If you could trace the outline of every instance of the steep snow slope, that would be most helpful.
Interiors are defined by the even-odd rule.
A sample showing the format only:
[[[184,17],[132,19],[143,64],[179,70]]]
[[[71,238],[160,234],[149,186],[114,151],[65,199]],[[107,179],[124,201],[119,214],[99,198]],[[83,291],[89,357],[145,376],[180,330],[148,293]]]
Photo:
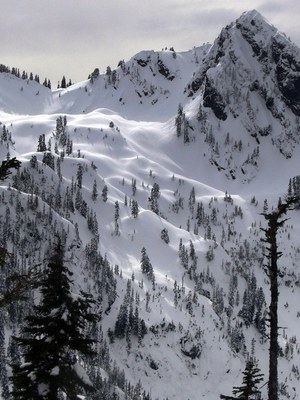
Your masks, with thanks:
[[[48,108],[52,101],[52,94],[50,90],[34,81],[20,79],[13,75],[6,73],[0,73],[0,83],[1,87],[0,102],[0,110],[12,114],[39,114],[44,112],[45,108]]]
[[[164,52],[141,52],[126,63],[122,61],[116,70],[70,87],[53,92],[33,82],[26,82],[6,74],[0,74],[1,100],[0,120],[6,127],[1,136],[1,157],[16,156],[22,161],[22,170],[10,180],[11,186],[1,186],[1,214],[0,239],[20,262],[12,265],[17,270],[43,261],[47,246],[57,231],[64,231],[68,259],[75,273],[76,281],[75,290],[82,287],[101,299],[102,312],[101,329],[108,342],[109,356],[125,373],[126,378],[149,392],[153,399],[217,399],[220,393],[230,394],[233,386],[239,385],[247,357],[255,355],[267,381],[268,343],[264,336],[266,311],[269,296],[267,279],[263,269],[263,247],[261,226],[266,226],[261,212],[276,205],[288,190],[289,179],[298,176],[297,99],[292,103],[277,68],[287,60],[295,66],[300,51],[253,10],[225,28],[211,47],[205,46],[186,53]],[[279,361],[281,398],[297,398],[299,391],[299,281],[300,211],[294,210],[280,233],[279,245],[284,254],[281,260],[280,295],[280,326],[286,327],[279,338],[283,353]],[[6,344],[27,309],[23,305],[16,317],[11,313],[6,318]],[[136,308],[148,332],[141,338],[127,322]],[[141,251],[144,246],[153,268],[151,278],[141,271]],[[123,304],[127,310],[124,326],[124,337],[118,337],[115,327]],[[104,356],[98,359],[103,379],[113,373],[112,363],[104,362]],[[286,79],[296,85],[296,67],[287,69]],[[299,191],[299,177],[291,182],[291,191]],[[274,48],[280,44],[285,48],[277,60]],[[121,383],[113,383],[121,388],[118,392],[122,399],[125,390]],[[38,145],[43,136],[48,153]],[[66,117],[63,128],[57,122],[61,115]],[[138,204],[139,213],[134,214],[134,203]],[[92,198],[95,185],[99,195]],[[104,258],[100,263],[97,249]]]
[[[127,62],[121,61],[116,69],[108,68],[105,74],[99,75],[83,83],[72,86],[66,90],[59,93],[60,99],[59,110],[70,113],[89,112],[104,105],[108,108],[129,119],[152,121],[165,121],[175,114],[173,110],[177,110],[178,105],[184,98],[183,89],[207,52],[209,45],[205,45],[187,52],[178,52],[167,50],[159,52],[149,51],[143,51],[137,54]]]
[[[176,111],[179,103],[185,100],[184,89],[194,72],[198,67],[210,46],[207,44],[186,52],[176,52],[172,50],[165,50],[160,52],[148,51],[143,51],[135,55],[127,62],[121,60],[116,69],[107,68],[106,73],[102,74],[93,72],[89,80],[75,84],[65,89],[59,89],[52,92],[47,88],[29,80],[22,80],[8,74],[1,74],[1,110],[11,113],[23,114],[62,113],[78,114],[87,113],[103,107],[110,109],[128,119],[152,121],[165,121],[172,117]],[[13,88],[21,90],[10,94],[11,81],[14,81]],[[25,102],[30,103],[27,107],[22,106]]]
[[[224,28],[186,89],[188,96],[193,98],[200,97],[201,110],[198,118],[202,123],[204,134],[212,129],[213,134],[210,140],[212,152],[211,160],[225,170],[228,177],[243,179],[248,182],[255,175],[259,161],[256,156],[262,146],[275,146],[285,158],[290,158],[299,141],[299,115],[298,111],[299,103],[298,91],[299,81],[300,50],[275,28],[268,23],[255,10],[241,16],[238,20]],[[230,141],[237,144],[235,148],[243,149],[244,153],[240,151],[231,159],[232,153],[227,147],[224,155],[218,150],[226,142],[227,146]]]

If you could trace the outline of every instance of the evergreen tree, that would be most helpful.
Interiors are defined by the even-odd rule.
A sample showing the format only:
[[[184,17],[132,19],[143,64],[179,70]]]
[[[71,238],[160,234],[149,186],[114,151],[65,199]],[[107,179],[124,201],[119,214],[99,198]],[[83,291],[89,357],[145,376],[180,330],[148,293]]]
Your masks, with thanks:
[[[132,196],[135,196],[137,188],[136,187],[136,179],[134,178],[132,178]]]
[[[1,143],[2,141],[5,142],[7,141],[8,134],[8,131],[6,127],[6,125],[3,125],[1,137]]]
[[[0,181],[4,181],[12,174],[11,169],[14,169],[19,170],[20,166],[21,166],[21,162],[14,157],[14,158],[2,161],[1,165],[0,166]],[[0,247],[0,266],[2,266],[5,260],[7,253],[6,249],[2,247]],[[5,296],[1,296],[0,299],[0,306],[1,308],[1,303],[5,304],[6,300],[3,300]]]
[[[194,206],[196,201],[195,193],[195,189],[194,186],[193,186],[190,193],[189,198],[189,208],[192,214],[193,214],[194,210]]]
[[[56,121],[55,136],[58,141],[60,145],[64,147],[67,146],[68,136],[66,127],[67,125],[67,118],[65,115],[64,117],[60,116],[56,119]]]
[[[98,78],[100,73],[99,68],[95,68],[93,72],[90,74],[90,78],[89,78],[91,83],[95,83],[93,82]]]
[[[161,232],[161,238],[167,245],[170,241],[168,231],[166,228],[163,228]]]
[[[102,190],[102,198],[103,202],[106,202],[108,197],[108,189],[107,185],[104,185],[103,189]]]
[[[112,71],[110,66],[107,66],[106,72],[107,80],[108,84],[111,84],[111,77]]]
[[[177,115],[175,119],[176,133],[178,138],[179,137],[181,136],[181,128],[183,116],[183,109],[181,104],[179,104],[178,109]]]
[[[255,363],[251,360],[247,361],[245,369],[243,373],[243,377],[242,386],[233,388],[233,395],[235,396],[230,396],[220,395],[220,398],[226,400],[256,400],[260,399],[260,392],[258,388],[258,384],[263,380],[263,374],[260,373],[260,370]]]
[[[120,307],[120,308],[115,325],[115,327],[114,332],[116,337],[120,338],[124,338],[126,330],[126,328],[128,324],[128,314],[127,305],[123,303]]]
[[[53,170],[55,170],[55,161],[54,157],[52,153],[48,151],[46,151],[43,155],[43,157],[42,162],[47,165]]]
[[[131,203],[131,215],[135,218],[137,218],[139,211],[138,202],[133,199]]]
[[[149,279],[152,279],[154,275],[153,270],[153,268],[149,258],[146,251],[145,247],[143,247],[141,251],[142,256],[141,259],[141,269],[143,273],[147,275]]]
[[[62,78],[60,87],[62,88],[66,88],[67,87],[66,83],[66,79],[64,75],[63,78]]]
[[[72,154],[73,148],[73,143],[68,134],[67,138],[66,147],[66,153],[69,157],[70,154]]]
[[[7,359],[5,349],[5,341],[4,320],[4,313],[1,309],[0,312],[0,385],[2,388],[1,392],[4,400],[9,400],[10,396],[9,392],[9,388],[7,372],[6,366],[7,364]]]
[[[45,141],[45,134],[41,134],[39,137],[38,141],[37,152],[45,152],[47,149]]]
[[[26,322],[21,332],[21,336],[15,339],[23,350],[23,364],[12,364],[13,374],[12,378],[13,386],[13,395],[15,400],[56,400],[60,398],[61,394],[65,393],[68,399],[76,399],[82,390],[91,392],[93,389],[82,367],[77,360],[79,355],[87,357],[94,355],[92,347],[94,341],[85,335],[86,328],[88,324],[97,320],[96,315],[90,312],[93,302],[90,296],[86,294],[74,295],[71,291],[72,282],[71,278],[72,274],[65,264],[63,247],[59,238],[40,283],[41,300],[40,304],[34,306],[31,314],[26,318]]]
[[[79,163],[77,170],[76,178],[77,182],[77,186],[80,188],[82,188],[82,184],[83,172],[83,166],[80,164]]]
[[[120,235],[119,226],[119,203],[117,200],[115,203],[115,208],[114,219],[115,227],[114,232],[116,236]]]
[[[151,193],[149,198],[150,206],[151,209],[154,213],[159,214],[158,199],[160,196],[160,190],[159,185],[155,182],[151,190]]]
[[[190,141],[189,135],[189,131],[188,129],[189,127],[188,122],[185,116],[185,114],[183,114],[184,119],[183,120],[183,142],[185,143],[189,143]]]
[[[98,196],[97,184],[96,180],[94,180],[92,192],[92,200],[96,201]]]

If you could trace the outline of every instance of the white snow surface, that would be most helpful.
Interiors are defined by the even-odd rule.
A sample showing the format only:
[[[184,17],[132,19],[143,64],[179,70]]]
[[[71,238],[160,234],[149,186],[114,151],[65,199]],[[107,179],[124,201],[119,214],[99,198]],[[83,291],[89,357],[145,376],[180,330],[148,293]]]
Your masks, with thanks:
[[[113,266],[118,265],[124,278],[117,277],[117,298],[108,314],[103,314],[102,324],[104,332],[112,330],[126,290],[126,281],[134,276],[133,287],[141,297],[140,314],[149,329],[141,345],[133,337],[131,350],[127,352],[125,339],[117,339],[110,346],[111,357],[125,370],[126,377],[135,384],[140,380],[144,389],[150,392],[153,399],[214,400],[222,393],[230,395],[233,386],[240,385],[247,355],[251,353],[251,343],[255,342],[255,355],[267,381],[268,365],[268,341],[260,341],[260,335],[253,325],[243,329],[247,351],[234,352],[229,343],[226,312],[218,316],[213,307],[213,293],[208,283],[202,286],[210,292],[210,297],[198,293],[191,314],[186,307],[190,293],[194,293],[195,283],[189,278],[178,257],[179,239],[188,248],[193,243],[197,256],[197,272],[213,276],[217,285],[225,291],[224,303],[227,308],[230,277],[228,269],[244,269],[244,264],[234,256],[246,240],[254,247],[264,235],[259,226],[267,226],[261,214],[265,198],[270,210],[287,191],[289,179],[299,174],[299,139],[276,146],[276,140],[284,129],[266,107],[260,95],[255,92],[247,93],[247,83],[254,77],[263,79],[262,66],[252,54],[250,47],[233,24],[230,31],[228,51],[220,63],[209,70],[208,77],[218,84],[222,95],[230,98],[227,106],[228,118],[220,123],[211,110],[206,107],[207,120],[219,146],[219,153],[208,144],[196,116],[204,94],[200,90],[188,98],[185,88],[203,69],[202,61],[216,53],[215,45],[206,45],[184,53],[143,51],[117,69],[115,84],[108,83],[108,75],[101,75],[92,82],[88,81],[78,83],[67,88],[52,91],[32,81],[25,81],[5,73],[0,74],[0,120],[11,132],[14,145],[9,147],[9,153],[22,161],[22,168],[28,168],[31,157],[36,155],[49,185],[58,181],[56,173],[41,163],[42,153],[36,152],[39,135],[45,134],[47,144],[51,139],[53,154],[56,119],[61,115],[66,115],[68,132],[73,142],[73,153],[61,162],[62,186],[69,185],[80,163],[84,168],[82,194],[97,216],[100,237],[99,248]],[[279,326],[287,327],[279,333],[283,352],[287,342],[293,342],[293,353],[279,359],[279,378],[286,391],[282,398],[299,399],[300,388],[298,367],[300,360],[299,338],[300,326],[299,288],[300,212],[290,211],[284,228],[280,233],[281,267],[286,273],[280,280]],[[75,238],[75,226],[77,222],[82,244],[72,260],[77,287],[87,289],[82,255],[84,247],[92,239],[85,220],[77,211],[67,220],[54,212],[54,218],[68,228],[70,241]],[[210,215],[213,207],[218,211],[218,223],[211,222],[214,238],[207,240],[207,230],[203,227],[194,233],[195,213],[191,216],[188,203],[191,189],[195,189],[196,202],[203,202],[205,213]],[[176,136],[175,119],[180,102],[191,126],[191,142],[186,144]],[[248,125],[259,127],[272,126],[272,135],[259,137],[259,154],[253,163],[244,161],[258,146],[258,142],[246,129]],[[152,292],[152,283],[143,276],[140,266],[141,250],[144,245],[154,269],[156,289]],[[241,17],[240,23],[249,24],[254,17],[262,24],[261,39],[280,34],[254,11]],[[268,282],[260,263],[255,259],[250,267],[269,302]],[[155,181],[160,187],[159,216],[150,210],[148,199]],[[274,91],[276,106],[282,109],[290,130],[296,129],[296,118]],[[241,272],[238,277],[240,305],[232,314],[231,325],[243,322],[236,312],[241,308],[246,282]],[[124,205],[125,196],[138,202],[139,216],[132,218],[130,207]],[[114,209],[116,200],[120,204],[119,236],[114,235]],[[237,55],[239,68],[229,74],[230,49]],[[198,344],[202,354],[194,360],[183,353]],[[174,305],[174,281],[183,288],[179,305]],[[167,67],[173,79],[168,79],[158,71],[158,58]],[[159,238],[162,228],[168,229],[170,241],[167,245]],[[96,202],[90,199],[94,180],[100,193]],[[232,233],[229,240],[222,241],[222,226],[227,230],[231,225]],[[174,213],[171,208],[182,197],[185,206]],[[105,204],[101,198],[101,191],[105,184],[108,188],[108,200]],[[241,89],[237,103],[234,99],[234,83]],[[8,148],[1,144],[1,158],[6,158]],[[215,258],[208,262],[206,254],[213,248]],[[235,149],[233,143],[243,141],[242,152]],[[147,290],[151,293],[149,309],[145,307]],[[273,91],[275,86],[271,78],[264,82]],[[4,182],[0,192],[8,196],[9,190]],[[291,155],[286,158],[279,149],[282,145]],[[132,196],[132,180],[136,180],[137,192]],[[226,191],[231,196],[232,202],[224,201]],[[230,135],[230,144],[224,145],[228,131]],[[21,193],[24,205],[29,194]],[[234,212],[240,206],[242,218]],[[176,330],[168,330],[169,324],[175,324]],[[44,190],[54,190],[48,185]],[[230,107],[238,116],[229,112]],[[179,343],[185,337],[185,345]],[[143,288],[138,284],[143,280]]]

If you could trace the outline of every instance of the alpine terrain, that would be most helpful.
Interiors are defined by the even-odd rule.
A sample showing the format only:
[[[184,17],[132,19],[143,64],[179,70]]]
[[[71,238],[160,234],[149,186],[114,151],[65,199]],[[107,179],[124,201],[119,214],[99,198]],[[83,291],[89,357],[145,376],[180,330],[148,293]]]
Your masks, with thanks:
[[[64,334],[63,328],[53,329],[53,322],[60,312],[60,323],[68,322],[64,329],[74,329],[81,339],[74,339],[64,357],[82,382],[75,394],[59,388],[57,398],[105,399],[214,400],[223,395],[232,396],[233,388],[240,387],[247,362],[252,361],[263,375],[257,387],[263,398],[267,398],[269,369],[269,323],[270,283],[266,271],[268,246],[264,239],[268,222],[265,217],[290,197],[300,193],[300,49],[254,10],[244,14],[222,30],[214,42],[182,52],[167,48],[161,51],[143,51],[103,73],[96,67],[86,81],[51,89],[49,80],[40,85],[38,76],[0,65],[0,154],[3,161],[16,159],[21,163],[19,168],[10,167],[10,175],[3,177],[0,188],[0,246],[7,251],[2,260],[0,279],[0,365],[1,399],[47,399],[52,384],[63,376],[59,362],[46,366]],[[279,258],[278,282],[279,286],[278,321],[279,326],[278,385],[280,399],[300,399],[300,211],[297,203],[288,212],[277,235]],[[36,398],[18,389],[19,385],[36,391]]]

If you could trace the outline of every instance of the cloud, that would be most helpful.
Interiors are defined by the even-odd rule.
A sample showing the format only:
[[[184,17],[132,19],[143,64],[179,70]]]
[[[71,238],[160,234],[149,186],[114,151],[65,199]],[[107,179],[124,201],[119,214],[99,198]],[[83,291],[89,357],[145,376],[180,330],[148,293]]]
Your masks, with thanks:
[[[259,8],[261,13],[266,13],[275,15],[284,12],[286,9],[286,5],[280,1],[265,1],[261,3]]]
[[[269,22],[275,26],[281,31],[287,34],[299,47],[300,45],[299,16],[300,14],[300,2],[297,0],[289,0],[288,5],[281,1],[262,1],[259,6],[258,10],[264,15],[265,15]]]
[[[96,65],[103,71],[108,64],[114,67],[120,59],[128,59],[140,50],[147,49],[158,50],[166,46],[174,46],[176,50],[187,50],[204,42],[213,42],[223,27],[237,18],[245,10],[255,8],[263,14],[267,19],[281,30],[292,36],[293,40],[300,43],[297,18],[300,12],[300,4],[295,0],[289,0],[289,8],[278,1],[246,0],[229,0],[225,2],[221,0],[145,0],[113,0],[55,0],[47,1],[25,0],[1,0],[0,48],[1,62],[10,65],[14,65],[56,80],[65,74],[76,80],[84,79]]]

